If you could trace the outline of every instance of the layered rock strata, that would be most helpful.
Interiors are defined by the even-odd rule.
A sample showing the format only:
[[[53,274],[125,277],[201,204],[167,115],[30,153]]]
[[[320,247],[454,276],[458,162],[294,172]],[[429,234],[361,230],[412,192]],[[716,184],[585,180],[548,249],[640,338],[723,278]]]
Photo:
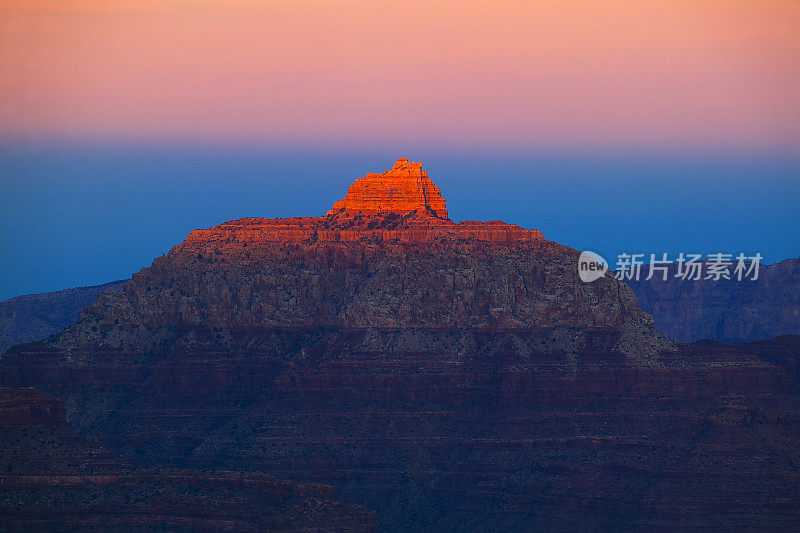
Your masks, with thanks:
[[[0,457],[0,528],[4,531],[66,531],[90,529],[94,531],[151,531],[155,530],[226,531],[375,531],[374,512],[332,499],[333,488],[328,485],[277,480],[274,476],[251,472],[144,469],[135,467],[73,431],[65,420],[63,402],[29,389],[0,388],[0,444],[4,450]]]
[[[498,222],[453,222],[443,217],[430,201],[413,209],[392,198],[393,211],[363,195],[323,217],[272,220],[244,219],[197,231],[126,283],[121,293],[105,293],[73,326],[51,341],[11,349],[0,363],[0,382],[33,386],[64,399],[70,421],[116,453],[140,464],[163,467],[268,471],[293,479],[330,482],[344,498],[377,509],[378,525],[386,530],[668,529],[763,527],[773,529],[800,527],[799,404],[795,379],[800,337],[788,337],[773,345],[678,345],[657,334],[630,289],[610,276],[586,285],[577,278],[577,251],[543,239],[541,233]]]
[[[389,212],[405,214],[414,211],[426,212],[440,219],[448,219],[445,201],[439,189],[430,179],[419,162],[410,162],[401,157],[389,171],[379,174],[371,173],[355,181],[344,198],[334,204],[328,215],[341,210],[371,214]]]
[[[684,342],[707,339],[729,342],[763,340],[787,334],[800,334],[800,259],[787,259],[776,264],[761,266],[756,280],[751,279],[752,275],[740,281],[736,279],[683,279],[677,276],[677,264],[669,265],[666,281],[661,272],[657,272],[648,280],[648,268],[644,268],[639,279],[626,282],[636,293],[641,307],[654,317],[656,329],[670,338]]]

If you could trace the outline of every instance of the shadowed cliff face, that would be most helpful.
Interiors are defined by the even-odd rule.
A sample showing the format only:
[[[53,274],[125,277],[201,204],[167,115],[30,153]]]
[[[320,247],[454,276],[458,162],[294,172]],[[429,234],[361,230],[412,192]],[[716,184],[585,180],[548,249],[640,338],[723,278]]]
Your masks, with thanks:
[[[82,310],[96,301],[99,294],[106,290],[120,291],[124,281],[115,281],[103,285],[74,288],[48,293],[19,296],[0,303],[0,355],[13,345],[40,340],[59,332],[76,322]]]
[[[62,402],[31,389],[0,388],[0,440],[3,450],[0,460],[0,527],[5,531],[66,531],[90,529],[94,531],[142,531],[165,530],[217,531],[221,530],[252,531],[272,530],[301,531],[317,530],[374,531],[374,513],[360,507],[332,500],[333,488],[323,484],[306,484],[280,480],[268,475],[227,471],[144,469],[134,466],[73,431],[66,421]]]
[[[671,338],[685,343],[700,339],[710,339],[727,342],[761,340],[788,334],[800,334],[800,259],[788,259],[774,265],[762,266],[757,280],[684,280],[675,276],[676,266],[671,264],[666,281],[660,273],[647,280],[648,270],[644,269],[639,280],[627,281],[636,294],[642,308],[654,317],[656,330]]]
[[[762,342],[755,346],[691,345],[660,354],[657,366],[643,367],[607,347],[607,333],[596,332],[577,355],[541,352],[537,338],[524,331],[438,331],[407,329],[234,328],[210,327],[184,329],[179,341],[146,353],[94,348],[67,351],[42,345],[12,349],[0,365],[0,378],[5,384],[32,385],[65,399],[70,420],[81,430],[132,462],[154,467],[261,471],[292,480],[330,483],[340,498],[377,510],[378,523],[386,530],[474,529],[527,530],[543,527],[650,528],[741,527],[798,528],[800,404],[792,383],[800,356],[800,336]]]
[[[800,345],[795,337],[756,346],[678,345],[657,334],[629,288],[609,276],[587,285],[577,279],[577,251],[543,239],[541,233],[498,222],[454,222],[392,198],[399,211],[340,207],[324,217],[283,219],[241,219],[196,232],[127,282],[121,293],[104,293],[75,325],[50,342],[14,348],[0,361],[0,381],[13,385],[33,385],[64,399],[70,421],[118,454],[142,464],[269,471],[292,479],[331,482],[344,498],[377,509],[379,525],[389,530],[652,528],[798,526],[799,406],[794,379]]]

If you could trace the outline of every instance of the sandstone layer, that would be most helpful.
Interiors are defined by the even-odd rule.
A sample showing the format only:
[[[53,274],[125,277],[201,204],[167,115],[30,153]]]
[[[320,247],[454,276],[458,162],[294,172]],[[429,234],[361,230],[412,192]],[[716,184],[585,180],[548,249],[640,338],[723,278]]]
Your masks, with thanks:
[[[355,181],[344,198],[334,204],[329,214],[342,210],[372,214],[376,213],[391,212],[403,214],[418,210],[442,219],[448,219],[445,201],[439,189],[431,180],[418,162],[410,162],[401,157],[389,171],[379,174],[370,173]]]

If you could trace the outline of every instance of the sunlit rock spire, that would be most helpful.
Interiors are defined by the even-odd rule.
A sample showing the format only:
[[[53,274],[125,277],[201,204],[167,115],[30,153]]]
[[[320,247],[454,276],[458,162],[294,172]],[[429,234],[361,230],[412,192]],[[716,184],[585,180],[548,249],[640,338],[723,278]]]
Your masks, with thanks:
[[[382,212],[391,212],[406,213],[416,210],[444,219],[448,218],[445,200],[441,195],[440,189],[430,179],[419,162],[410,162],[405,158],[399,158],[391,170],[380,174],[370,173],[354,182],[343,199],[335,203],[328,214],[344,209],[350,211],[360,211],[369,213]]]

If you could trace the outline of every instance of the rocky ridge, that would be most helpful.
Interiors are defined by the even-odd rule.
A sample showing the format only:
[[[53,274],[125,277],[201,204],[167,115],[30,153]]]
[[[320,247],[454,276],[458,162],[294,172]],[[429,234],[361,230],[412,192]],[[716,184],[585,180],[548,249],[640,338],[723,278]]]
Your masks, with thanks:
[[[758,279],[730,280],[683,279],[676,276],[677,266],[670,264],[666,281],[659,272],[647,281],[648,269],[644,268],[639,279],[625,282],[635,291],[641,307],[654,317],[656,329],[670,338],[683,342],[689,342],[700,339],[710,339],[728,342],[762,340],[788,334],[800,334],[800,259],[787,259],[772,265],[761,265]]]
[[[500,223],[455,223],[424,209],[368,212],[344,207],[322,217],[295,219],[243,219],[196,232],[127,282],[121,293],[105,293],[69,330],[47,342],[12,348],[0,362],[0,382],[15,386],[32,385],[64,400],[70,422],[117,454],[148,467],[263,471],[296,480],[331,483],[344,498],[377,510],[378,526],[387,531],[452,530],[769,528],[791,530],[800,526],[798,359],[800,336],[751,345],[675,344],[657,334],[629,288],[609,275],[589,285],[577,280],[577,251],[543,239],[540,233]]]
[[[47,293],[18,296],[0,303],[0,355],[13,345],[41,340],[63,330],[76,322],[82,310],[96,301],[99,294],[106,290],[121,291],[124,280],[94,286],[80,287]]]
[[[138,351],[175,336],[173,326],[190,327],[212,324],[233,328],[306,328],[310,327],[363,328],[526,330],[539,337],[543,350],[577,352],[585,341],[585,330],[610,328],[618,332],[618,349],[644,364],[654,364],[657,351],[669,347],[669,342],[653,330],[651,317],[641,311],[631,290],[610,275],[589,285],[579,281],[576,268],[578,251],[544,239],[541,232],[499,222],[453,221],[438,217],[444,205],[427,192],[425,207],[407,211],[419,198],[419,190],[392,192],[379,211],[361,209],[375,205],[352,190],[327,216],[283,219],[244,218],[192,233],[184,241],[127,281],[121,294],[106,293],[54,342],[69,349],[90,345]],[[429,180],[416,163],[409,167],[401,159],[392,171],[356,180],[380,181],[389,176],[415,183]]]

